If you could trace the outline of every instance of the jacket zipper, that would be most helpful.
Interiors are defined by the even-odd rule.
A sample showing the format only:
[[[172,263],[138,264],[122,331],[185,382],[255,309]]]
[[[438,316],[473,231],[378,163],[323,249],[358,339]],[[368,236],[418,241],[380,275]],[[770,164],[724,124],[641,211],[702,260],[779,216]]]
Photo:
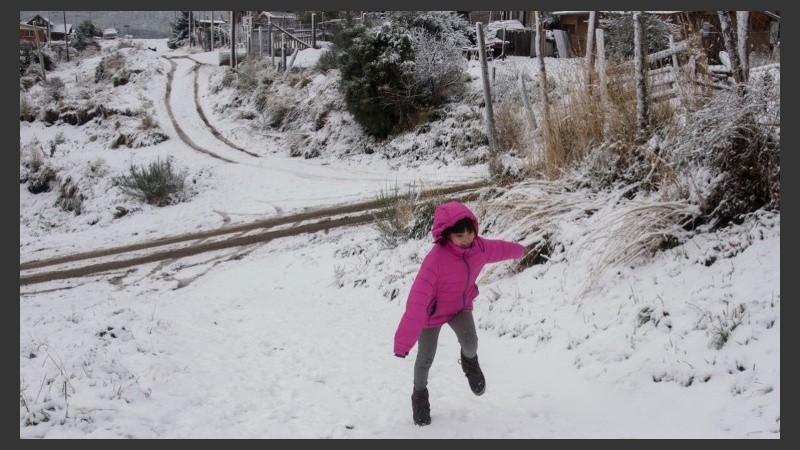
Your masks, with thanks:
[[[466,291],[469,285],[470,276],[471,270],[469,263],[467,261],[466,256],[466,252],[465,252],[463,253],[462,254],[462,258],[467,268],[467,275],[466,284],[464,289],[462,293],[462,307],[465,308],[466,306]]]

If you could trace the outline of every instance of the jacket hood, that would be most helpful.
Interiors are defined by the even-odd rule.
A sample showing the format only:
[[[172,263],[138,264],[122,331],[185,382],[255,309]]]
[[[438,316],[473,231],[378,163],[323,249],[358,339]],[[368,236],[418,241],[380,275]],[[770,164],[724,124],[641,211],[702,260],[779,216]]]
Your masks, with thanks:
[[[465,218],[471,219],[475,228],[476,235],[478,235],[479,227],[478,221],[475,215],[462,203],[455,201],[450,201],[439,205],[435,208],[433,223],[431,232],[434,240],[438,242],[441,237],[443,231],[452,226],[457,222]]]

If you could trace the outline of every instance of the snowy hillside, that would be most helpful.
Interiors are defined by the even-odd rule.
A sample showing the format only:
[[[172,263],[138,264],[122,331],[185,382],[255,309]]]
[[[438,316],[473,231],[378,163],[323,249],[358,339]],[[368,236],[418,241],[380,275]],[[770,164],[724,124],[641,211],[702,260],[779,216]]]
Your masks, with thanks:
[[[20,438],[780,438],[780,213],[761,209],[738,223],[716,230],[673,231],[685,240],[633,254],[627,252],[664,228],[654,217],[696,213],[692,205],[592,188],[574,172],[554,181],[533,180],[482,189],[478,199],[467,203],[478,216],[483,236],[517,241],[533,249],[542,241],[550,245],[539,260],[491,265],[481,275],[475,313],[487,393],[475,398],[458,363],[459,346],[452,332],[444,326],[429,381],[432,425],[418,428],[410,418],[415,349],[403,360],[392,355],[393,337],[418,267],[431,245],[430,235],[386,247],[375,224],[339,228],[74,278],[20,286]],[[299,51],[291,74],[277,74],[263,61],[253,76],[270,80],[258,96],[244,96],[235,86],[248,80],[218,65],[218,53],[167,49],[165,40],[135,40],[131,47],[105,42],[99,53],[61,63],[46,77],[62,81],[58,89],[20,79],[20,263],[277,217],[321,207],[372,199],[393,189],[426,188],[472,182],[489,177],[478,62],[467,62],[468,93],[423,127],[382,141],[367,136],[348,113],[337,87],[339,71],[314,68],[324,49]],[[123,194],[113,180],[136,166],[166,159],[186,175],[187,190],[173,204],[155,207]],[[517,73],[534,71],[534,59],[513,57],[494,61],[498,97],[515,95]],[[546,58],[548,76],[565,80],[582,60]],[[50,190],[34,193],[29,188],[45,171],[51,169]],[[555,86],[553,95],[567,95],[568,83]]]

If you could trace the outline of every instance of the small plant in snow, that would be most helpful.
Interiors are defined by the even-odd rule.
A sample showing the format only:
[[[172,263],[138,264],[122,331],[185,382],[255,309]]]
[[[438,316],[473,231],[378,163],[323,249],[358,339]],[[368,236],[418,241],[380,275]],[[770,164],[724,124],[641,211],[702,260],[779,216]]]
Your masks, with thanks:
[[[146,130],[158,128],[158,124],[155,118],[148,112],[142,111],[139,116],[141,121],[140,126],[141,129]]]
[[[158,159],[147,166],[139,166],[131,165],[129,174],[113,177],[114,184],[124,193],[154,206],[164,206],[178,201],[184,191],[186,174],[175,171],[170,160],[162,160]]]
[[[61,78],[57,77],[52,77],[48,79],[47,86],[47,90],[48,94],[53,101],[58,102],[64,99],[64,90],[65,84]]]
[[[710,347],[718,350],[722,348],[729,339],[731,334],[742,322],[746,308],[743,302],[731,311],[726,309],[721,315],[715,317],[716,323],[712,318],[711,329],[711,340],[709,344]]]
[[[62,132],[58,132],[53,139],[49,142],[50,152],[50,157],[54,157],[58,145],[62,144],[67,141],[66,140]]]

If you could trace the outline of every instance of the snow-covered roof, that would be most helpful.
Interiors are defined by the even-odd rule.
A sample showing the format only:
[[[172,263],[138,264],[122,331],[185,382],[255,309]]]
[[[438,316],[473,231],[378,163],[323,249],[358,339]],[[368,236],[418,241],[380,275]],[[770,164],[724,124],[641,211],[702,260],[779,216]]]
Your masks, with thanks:
[[[207,24],[212,21],[208,19],[197,19],[196,22],[202,24]],[[227,21],[214,19],[213,22],[215,24],[224,24],[228,22],[225,22]]]
[[[277,11],[262,11],[259,16],[261,16],[278,19],[279,18],[292,19],[296,19],[296,14],[291,12]]]
[[[551,14],[556,16],[569,15],[587,14],[588,15],[591,11],[553,11]],[[679,13],[684,11],[642,11],[646,13],[657,14],[674,14]],[[601,13],[618,14],[629,14],[634,11],[596,11]]]
[[[501,20],[499,21],[492,21],[486,26],[487,32],[492,34],[497,31],[505,29],[509,31],[519,31],[530,30],[530,28],[526,27],[518,20]]]
[[[73,24],[56,24],[51,26],[51,32],[58,33],[71,33],[73,28]]]
[[[29,23],[35,19],[39,19],[46,23],[50,24],[51,23],[50,20],[45,17],[40,15],[41,14],[37,14],[33,16],[32,16],[24,22]]]

